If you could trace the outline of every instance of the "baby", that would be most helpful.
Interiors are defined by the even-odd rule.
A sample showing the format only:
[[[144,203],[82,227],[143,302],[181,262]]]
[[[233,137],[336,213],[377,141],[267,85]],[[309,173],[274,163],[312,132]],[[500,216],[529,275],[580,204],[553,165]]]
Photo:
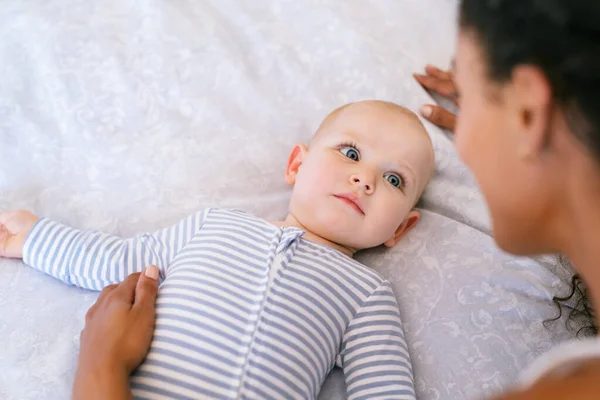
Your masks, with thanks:
[[[417,222],[420,214],[413,209],[435,168],[431,141],[419,119],[410,111],[387,101],[364,101],[343,106],[326,117],[308,146],[296,144],[289,157],[284,179],[293,187],[288,216],[282,221],[267,221],[241,211],[212,208],[195,213],[171,228],[126,239],[96,232],[83,232],[21,210],[0,214],[0,255],[21,258],[26,264],[70,284],[97,291],[153,264],[161,270],[155,334],[147,357],[131,378],[135,398],[315,399],[327,374],[336,364],[343,369],[349,399],[415,399],[412,371],[397,304],[390,283],[352,258],[356,251],[381,245],[394,246]]]

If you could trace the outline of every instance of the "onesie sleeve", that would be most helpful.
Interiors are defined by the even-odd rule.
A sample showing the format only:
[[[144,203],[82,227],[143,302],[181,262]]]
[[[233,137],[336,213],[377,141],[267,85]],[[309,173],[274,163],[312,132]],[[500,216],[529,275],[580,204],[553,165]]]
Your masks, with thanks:
[[[384,281],[370,296],[364,303],[350,323],[343,339],[341,351],[338,357],[337,363],[343,370],[347,388],[348,398],[352,400],[372,399],[397,399],[416,400],[413,377],[409,353],[405,339],[397,303],[389,281]]]
[[[146,233],[127,239],[100,232],[84,231],[72,228],[58,222],[43,218],[36,223],[25,240],[23,251],[23,260],[25,264],[61,280],[67,284],[93,290],[100,290],[105,286],[123,281],[131,273],[140,272],[148,265],[153,264],[159,268],[163,277],[172,260],[186,245],[202,225],[210,209],[205,209],[189,216],[173,226],[153,233]]]

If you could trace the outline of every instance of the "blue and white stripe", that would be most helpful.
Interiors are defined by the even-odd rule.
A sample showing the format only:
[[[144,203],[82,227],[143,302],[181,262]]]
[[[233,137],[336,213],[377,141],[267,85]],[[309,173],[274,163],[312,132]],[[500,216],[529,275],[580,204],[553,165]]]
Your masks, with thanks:
[[[327,374],[336,364],[344,369],[349,399],[415,399],[412,371],[397,304],[389,283],[367,267],[333,249],[303,239],[301,230],[294,228],[279,228],[261,219],[240,211],[209,209],[190,216],[171,228],[126,239],[100,233],[80,231],[43,218],[34,226],[24,245],[24,261],[29,265],[71,284],[97,291],[153,264],[158,266],[164,279],[159,289],[155,335],[148,356],[132,378],[132,386],[136,399],[191,399],[204,398],[227,399],[312,399],[316,397]]]

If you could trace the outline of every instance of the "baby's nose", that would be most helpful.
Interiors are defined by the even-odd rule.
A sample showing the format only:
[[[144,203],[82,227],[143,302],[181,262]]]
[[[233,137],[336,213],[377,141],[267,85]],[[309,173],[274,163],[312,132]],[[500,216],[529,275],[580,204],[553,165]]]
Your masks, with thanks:
[[[374,188],[374,184],[370,180],[365,177],[361,177],[357,175],[356,175],[351,178],[353,183],[361,185],[364,189],[366,193],[370,193],[372,192]]]

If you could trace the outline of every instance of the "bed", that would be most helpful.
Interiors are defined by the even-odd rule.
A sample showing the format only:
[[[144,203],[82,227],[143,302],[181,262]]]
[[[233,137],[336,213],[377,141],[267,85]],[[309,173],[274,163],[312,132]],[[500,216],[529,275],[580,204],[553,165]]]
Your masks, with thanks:
[[[77,227],[129,236],[167,226],[205,206],[237,207],[270,219],[284,216],[291,189],[283,182],[284,163],[293,144],[307,141],[327,112],[347,102],[373,98],[393,101],[415,110],[432,99],[410,76],[428,63],[447,66],[454,50],[456,0],[259,0],[251,2],[228,0],[111,0],[91,2],[80,0],[26,0],[0,2],[0,210],[23,208]],[[472,177],[457,157],[449,134],[427,124],[436,152],[437,171],[423,199],[423,218],[413,232],[393,250],[376,249],[359,254],[358,258],[392,281],[400,307],[414,368],[417,393],[421,400],[485,398],[516,382],[521,371],[535,358],[560,342],[576,337],[563,318],[547,325],[544,321],[556,315],[551,296],[567,293],[571,271],[559,265],[553,257],[515,258],[497,250],[490,236],[490,223],[483,200]],[[0,261],[0,399],[68,399],[84,316],[99,294],[64,285],[13,260]],[[345,399],[345,386],[341,372],[334,369],[325,382],[319,399]]]

